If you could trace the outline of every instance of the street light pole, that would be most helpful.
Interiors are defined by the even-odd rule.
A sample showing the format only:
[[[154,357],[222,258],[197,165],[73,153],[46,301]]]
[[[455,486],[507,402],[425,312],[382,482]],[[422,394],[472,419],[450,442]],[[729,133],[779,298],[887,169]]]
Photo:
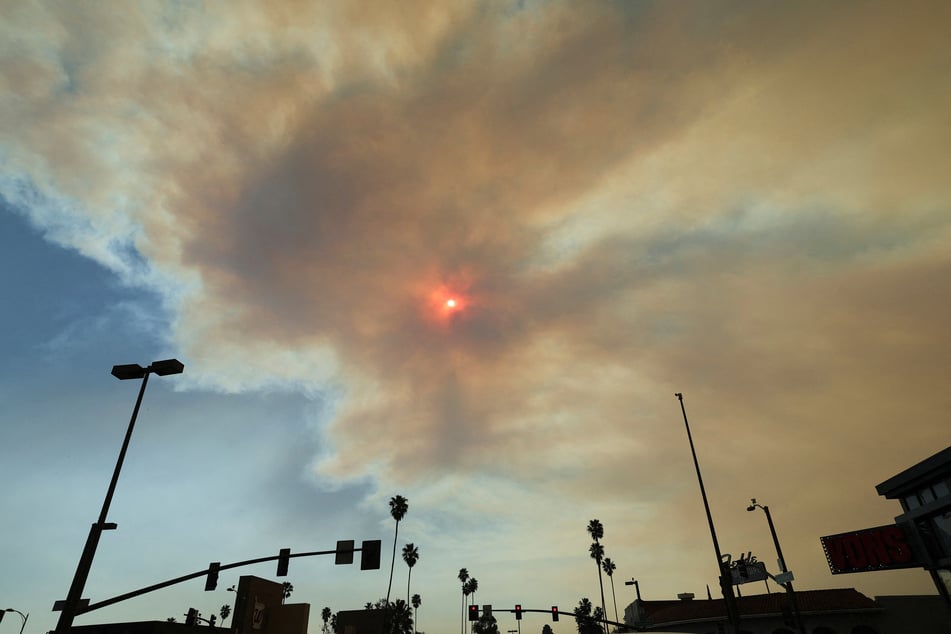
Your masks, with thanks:
[[[16,613],[20,616],[22,621],[20,630],[20,634],[23,634],[24,629],[27,621],[29,617],[29,612],[25,615],[17,609],[8,608],[2,611],[5,612],[12,612]]]
[[[719,581],[726,606],[727,616],[734,633],[738,633],[740,621],[737,607],[728,570],[725,568],[703,482],[699,464],[695,450],[683,401],[683,393],[674,394],[679,400],[699,485],[717,561],[717,569],[719,573]]]
[[[755,498],[751,498],[751,504],[747,507],[747,511],[752,512],[759,508],[763,510],[766,516],[771,535],[777,554],[779,567],[782,573],[789,572],[786,564],[772,518],[768,506],[758,504]],[[784,587],[791,601],[799,629],[801,634],[806,634],[804,626],[793,586],[792,581],[788,581],[780,585]]]
[[[110,483],[97,522],[91,525],[90,531],[55,630],[55,634],[68,634],[77,613],[84,587],[89,574],[102,531],[117,529],[117,524],[106,522],[107,516],[137,417],[150,374],[154,373],[161,376],[181,373],[185,367],[176,358],[153,362],[146,369],[137,364],[114,365],[111,374],[121,380],[141,378],[142,382],[138,394]]]
[[[637,600],[640,601],[641,597],[638,580],[632,578],[631,581],[625,581],[625,585],[634,585],[636,593]]]

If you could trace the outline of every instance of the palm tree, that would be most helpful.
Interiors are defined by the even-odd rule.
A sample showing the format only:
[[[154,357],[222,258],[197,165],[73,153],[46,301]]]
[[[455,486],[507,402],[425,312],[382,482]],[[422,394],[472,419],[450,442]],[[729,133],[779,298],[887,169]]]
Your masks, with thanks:
[[[599,575],[599,581],[601,584],[602,597],[603,595],[603,581],[601,563],[604,557],[604,547],[596,541],[590,545],[589,550],[590,557],[596,561],[596,566],[598,567]],[[602,608],[602,615],[604,614],[604,610]],[[603,624],[606,628],[606,624]]]
[[[474,577],[470,577],[464,585],[463,589],[464,597],[466,597],[472,593],[473,596],[478,588],[478,581]],[[474,601],[474,595],[472,600]]]
[[[324,607],[321,612],[321,618],[323,622],[323,626],[322,631],[323,634],[329,634],[329,623],[332,613],[331,609],[328,607]]]
[[[408,510],[408,500],[401,495],[397,495],[390,499],[389,503],[391,515],[396,522],[393,550],[391,561],[391,569],[386,600],[388,605],[391,590],[392,580],[395,563],[395,557],[399,523],[405,516]]]
[[[289,598],[294,589],[293,584],[286,581],[282,583],[282,605],[286,599]]]
[[[467,568],[461,568],[458,574],[458,578],[462,585],[462,607],[461,628],[461,632],[464,634],[464,626],[466,614],[465,600],[466,592],[465,593],[466,583],[469,578],[469,574]]]
[[[416,630],[416,625],[418,621],[418,615],[417,617],[418,609],[421,604],[421,596],[417,593],[412,595],[412,605],[414,609],[414,633]]]
[[[402,557],[409,569],[407,587],[407,603],[410,599],[410,582],[412,570],[419,558],[418,548],[412,543],[407,543],[402,550]]]
[[[613,573],[616,569],[616,564],[609,558],[604,558],[601,564],[602,568],[611,580],[611,584],[612,594],[615,612],[615,621],[619,623],[616,601],[616,595],[613,580]]]
[[[577,629],[579,634],[585,634],[590,631],[591,616],[593,607],[590,601],[586,596],[579,601],[578,606],[574,608],[573,613],[575,618]]]
[[[597,563],[597,567],[599,575],[599,583],[601,592],[602,604],[602,614],[606,614],[605,604],[601,564],[601,560],[604,555],[604,551],[600,544],[599,540],[604,537],[604,529],[602,524],[598,519],[593,519],[588,522],[587,530],[599,548],[595,549],[593,544],[589,551],[591,557],[595,559]]]
[[[600,606],[596,606],[592,612],[593,632],[599,634],[604,630],[602,628],[607,627],[605,614]]]
[[[473,597],[472,602],[475,603],[475,594],[478,589],[479,584],[477,578],[471,577],[468,583],[470,592]]]
[[[231,613],[231,608],[230,604],[226,604],[221,606],[219,613],[221,618],[222,625]]]

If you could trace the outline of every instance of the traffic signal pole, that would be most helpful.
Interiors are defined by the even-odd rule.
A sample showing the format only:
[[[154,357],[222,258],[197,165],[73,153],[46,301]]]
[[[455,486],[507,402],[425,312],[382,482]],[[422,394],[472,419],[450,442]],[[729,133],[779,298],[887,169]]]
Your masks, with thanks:
[[[101,601],[84,607],[78,606],[75,613],[77,615],[89,612],[145,594],[193,579],[208,575],[212,571],[217,572],[249,565],[271,561],[279,561],[283,555],[263,557],[227,564],[222,564],[148,586]],[[369,562],[361,562],[361,569],[379,569],[379,558],[380,540],[363,541],[362,547],[287,554],[288,558],[305,557],[330,554],[343,555],[350,554],[350,561],[339,563],[352,563],[352,552],[358,552],[365,553],[369,552],[374,560]]]

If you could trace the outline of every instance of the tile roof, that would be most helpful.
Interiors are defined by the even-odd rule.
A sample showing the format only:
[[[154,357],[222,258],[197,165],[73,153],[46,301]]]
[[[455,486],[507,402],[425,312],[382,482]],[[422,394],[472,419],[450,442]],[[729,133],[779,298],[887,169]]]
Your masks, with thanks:
[[[697,600],[639,601],[647,616],[647,623],[655,625],[724,619],[727,615],[723,598],[709,600]],[[880,611],[884,609],[872,599],[851,588],[837,589],[796,591],[796,596],[802,614],[817,613]],[[761,616],[781,614],[786,598],[786,592],[738,597],[737,604],[741,616]]]

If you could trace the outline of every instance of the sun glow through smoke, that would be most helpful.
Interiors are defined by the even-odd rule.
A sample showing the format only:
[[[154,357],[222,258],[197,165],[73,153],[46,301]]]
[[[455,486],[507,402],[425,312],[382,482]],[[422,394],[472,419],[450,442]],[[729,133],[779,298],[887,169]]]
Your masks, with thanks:
[[[424,319],[432,323],[439,324],[444,327],[461,317],[471,305],[471,299],[466,296],[461,284],[442,282],[427,290],[428,298],[424,305]]]

